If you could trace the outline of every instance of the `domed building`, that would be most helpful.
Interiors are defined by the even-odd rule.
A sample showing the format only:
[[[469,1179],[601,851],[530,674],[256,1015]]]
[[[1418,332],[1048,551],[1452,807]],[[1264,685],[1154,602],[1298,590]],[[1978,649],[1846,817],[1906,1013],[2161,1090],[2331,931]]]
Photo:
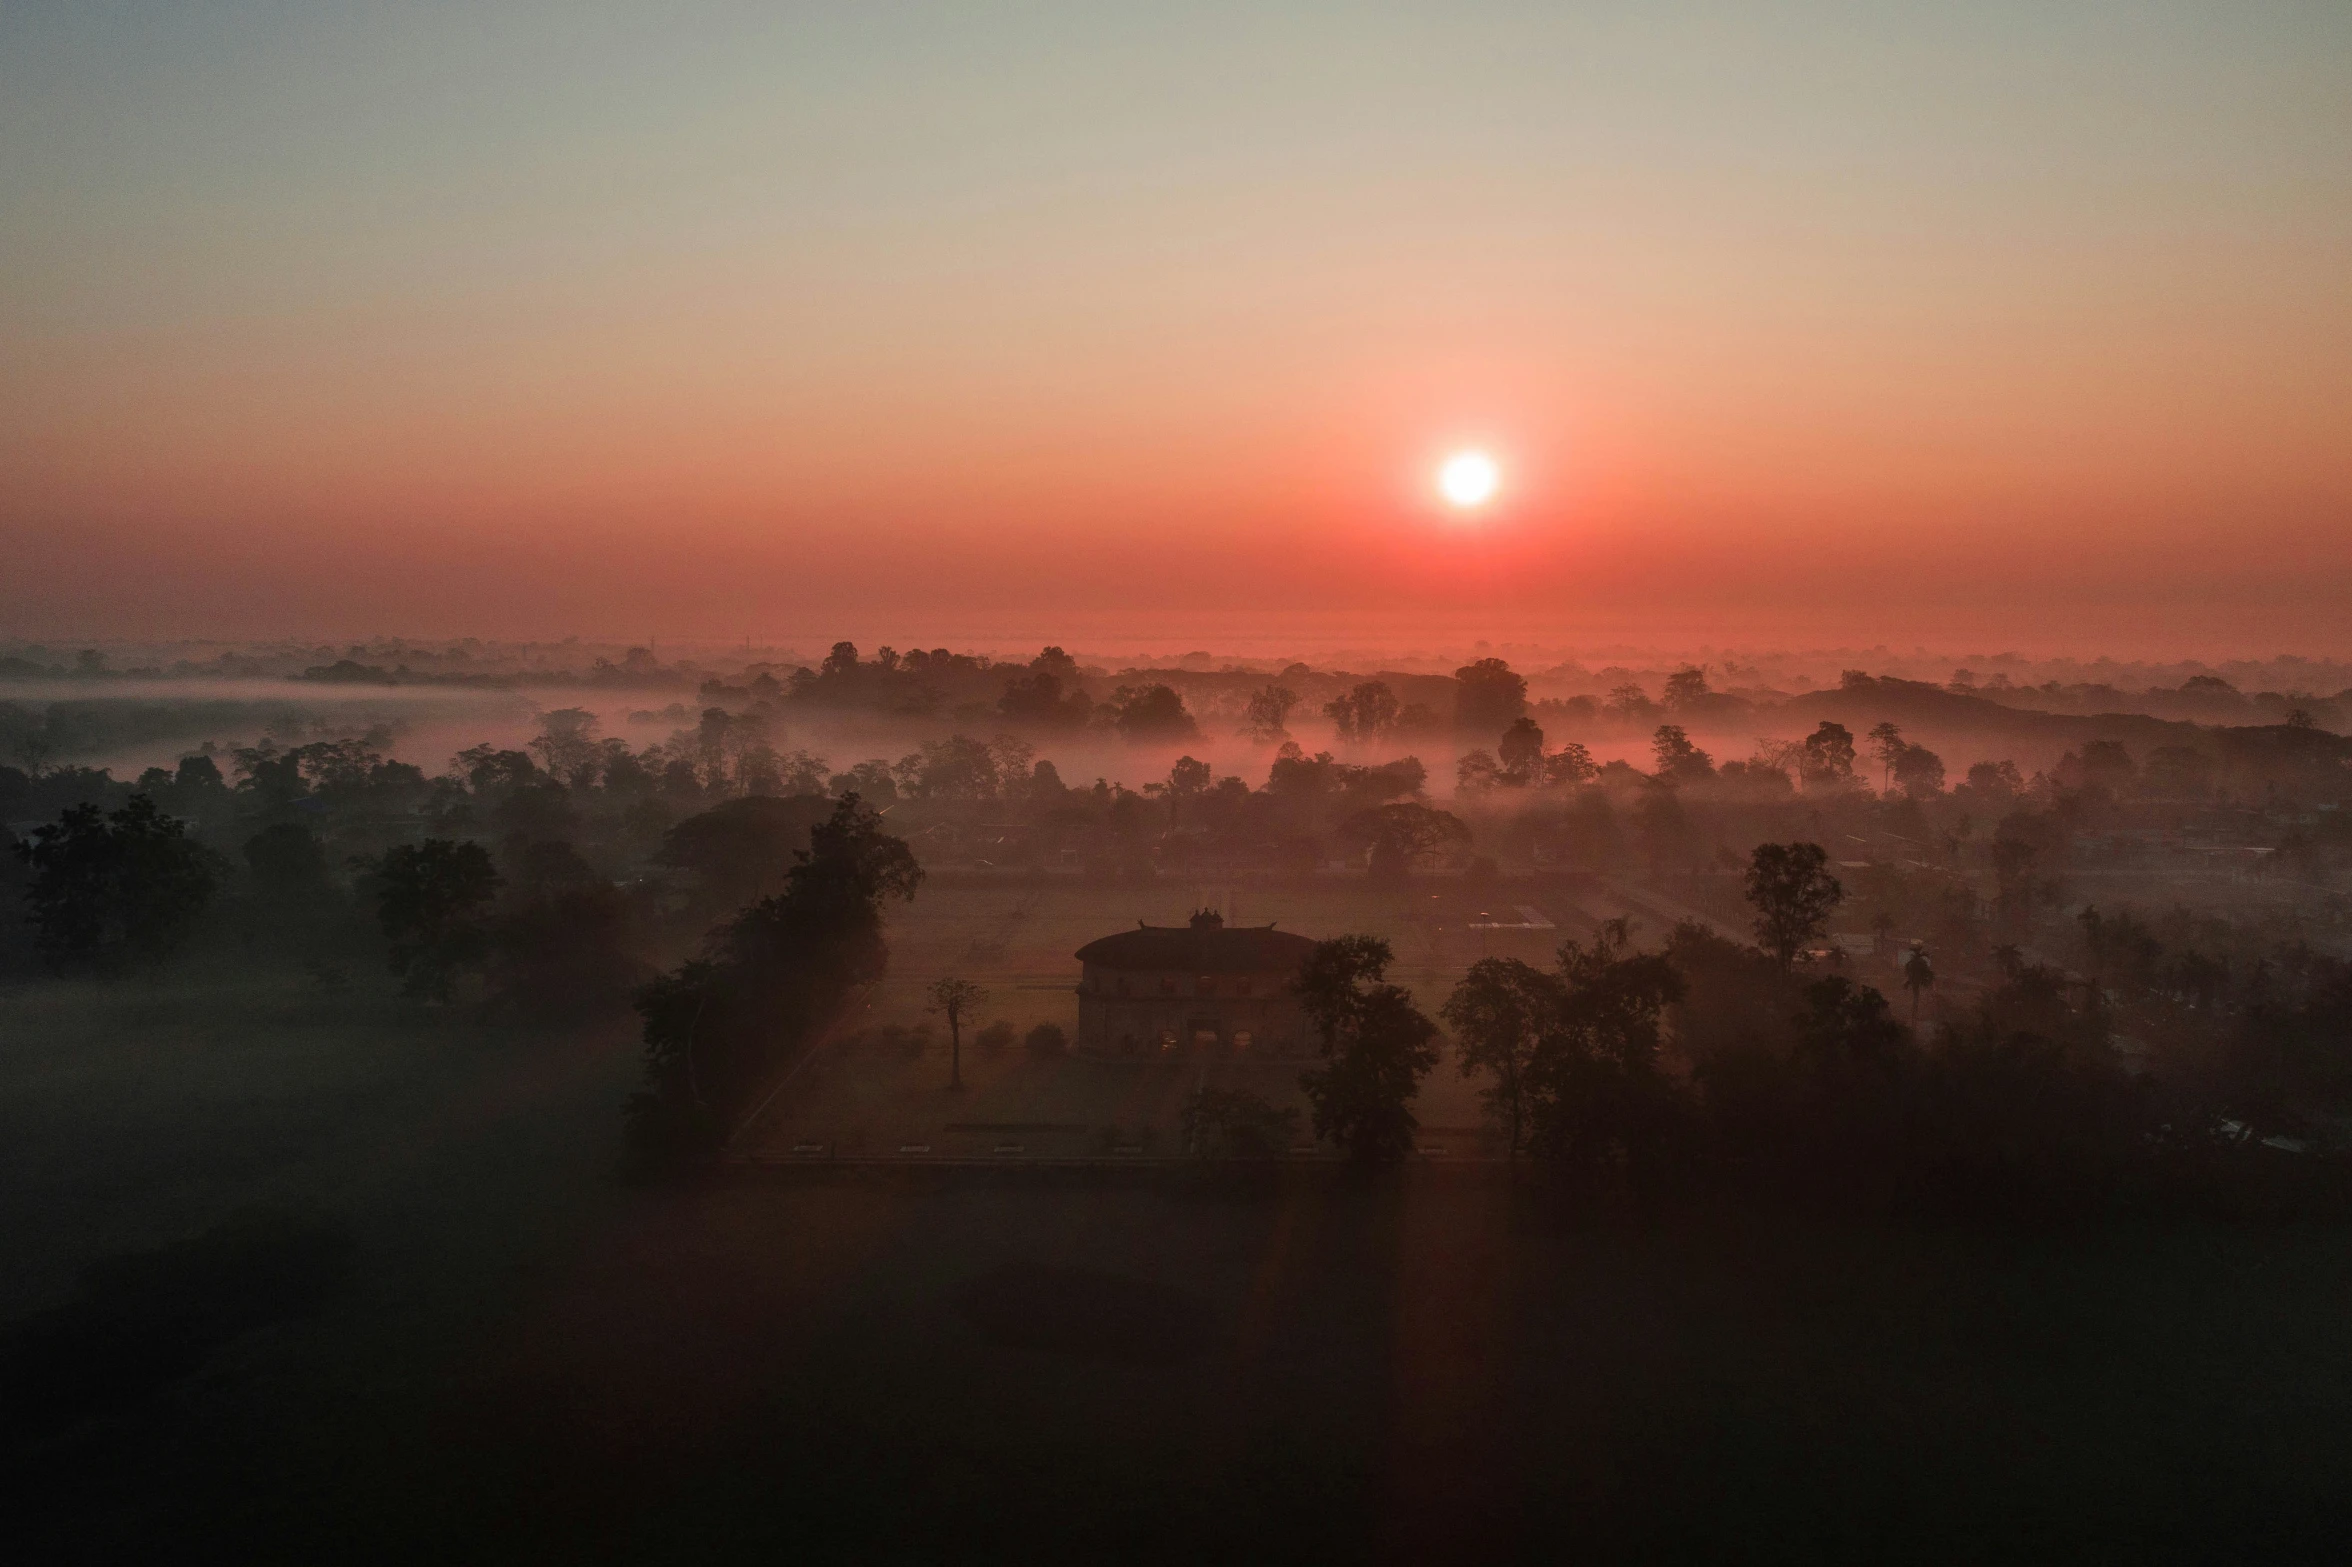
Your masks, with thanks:
[[[1181,927],[1140,926],[1090,942],[1075,953],[1080,962],[1078,1051],[1112,1057],[1185,1054],[1302,1057],[1312,1049],[1312,1035],[1292,983],[1315,941],[1266,926],[1227,926],[1218,913],[1203,911]]]

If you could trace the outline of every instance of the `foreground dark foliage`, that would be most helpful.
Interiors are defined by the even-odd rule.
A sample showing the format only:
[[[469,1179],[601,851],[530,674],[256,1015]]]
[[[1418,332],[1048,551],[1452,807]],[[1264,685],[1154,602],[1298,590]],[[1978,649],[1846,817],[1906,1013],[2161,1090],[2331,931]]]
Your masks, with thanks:
[[[56,823],[41,826],[15,851],[32,873],[24,893],[42,957],[57,969],[114,969],[163,957],[187,938],[218,888],[223,868],[218,857],[188,836],[187,823],[161,812],[150,797],[139,793],[111,813],[91,803],[67,808]]]
[[[649,983],[638,996],[646,1049],[645,1083],[627,1106],[631,1137],[641,1154],[666,1161],[717,1150],[759,1089],[827,1025],[853,991],[882,977],[889,957],[880,919],[883,900],[911,898],[923,875],[906,843],[883,831],[879,814],[851,793],[811,832],[811,848],[799,853],[781,894],[758,901],[711,934],[705,955]]]
[[[1365,936],[1350,936],[1319,943],[1302,968],[1297,984],[1307,1015],[1318,1034],[1323,1064],[1300,1077],[1310,1103],[1317,1137],[1344,1147],[1353,1158],[1366,1163],[1391,1163],[1411,1152],[1418,1123],[1407,1106],[1420,1081],[1437,1062],[1436,1026],[1416,1008],[1408,991],[1384,980],[1392,955],[1387,941]]]

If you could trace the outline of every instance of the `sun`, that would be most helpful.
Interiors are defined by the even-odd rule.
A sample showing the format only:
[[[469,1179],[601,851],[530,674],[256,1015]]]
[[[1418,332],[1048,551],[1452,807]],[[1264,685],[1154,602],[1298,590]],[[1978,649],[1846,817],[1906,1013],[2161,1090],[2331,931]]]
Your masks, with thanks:
[[[1493,497],[1499,487],[1500,471],[1494,459],[1483,451],[1467,450],[1450,455],[1439,467],[1436,485],[1446,501],[1456,509],[1469,510],[1482,506]]]

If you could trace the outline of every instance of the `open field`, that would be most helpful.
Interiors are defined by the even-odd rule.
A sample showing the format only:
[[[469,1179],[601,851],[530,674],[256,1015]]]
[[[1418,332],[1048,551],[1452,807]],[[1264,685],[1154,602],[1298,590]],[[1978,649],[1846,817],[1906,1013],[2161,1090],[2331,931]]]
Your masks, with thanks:
[[[4,1504],[29,1559],[725,1560],[753,1554],[854,1560],[1485,1560],[1515,1550],[1654,1560],[2336,1561],[2352,1524],[2352,1234],[2339,1227],[2174,1225],[2016,1236],[1826,1224],[1766,1211],[1691,1212],[1642,1225],[1561,1221],[1526,1209],[1481,1168],[1428,1164],[1379,1181],[1318,1164],[1235,1185],[1171,1172],[780,1171],[657,1190],[621,1179],[617,1110],[635,1075],[630,1032],[528,1037],[422,1018],[363,975],[336,991],[294,974],[238,978],[197,968],[108,990],[44,983],[10,994],[0,1015],[0,1217],[8,1320],[71,1301],[83,1266],[193,1237],[259,1202],[312,1215],[348,1238],[349,1269],[321,1299],[290,1299],[206,1347],[192,1370],[53,1426],[9,1428]],[[1083,1120],[1104,1089],[1012,1059],[979,1065],[958,1120]],[[901,1100],[944,1099],[938,1052],[905,1063]],[[1138,1097],[1182,1091],[1183,1073],[1127,1068]],[[904,984],[924,967],[913,918],[901,924]],[[935,916],[934,944],[968,941],[971,921]],[[1062,931],[1019,951],[1068,951]]]

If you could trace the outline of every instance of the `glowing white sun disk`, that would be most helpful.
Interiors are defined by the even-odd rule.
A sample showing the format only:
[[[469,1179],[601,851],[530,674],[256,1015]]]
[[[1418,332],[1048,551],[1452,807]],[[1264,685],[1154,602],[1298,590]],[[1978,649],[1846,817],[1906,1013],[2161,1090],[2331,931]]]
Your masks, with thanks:
[[[1469,450],[1449,456],[1440,467],[1437,478],[1438,488],[1449,504],[1461,509],[1477,508],[1491,499],[1499,485],[1499,469],[1494,460],[1483,451]]]

